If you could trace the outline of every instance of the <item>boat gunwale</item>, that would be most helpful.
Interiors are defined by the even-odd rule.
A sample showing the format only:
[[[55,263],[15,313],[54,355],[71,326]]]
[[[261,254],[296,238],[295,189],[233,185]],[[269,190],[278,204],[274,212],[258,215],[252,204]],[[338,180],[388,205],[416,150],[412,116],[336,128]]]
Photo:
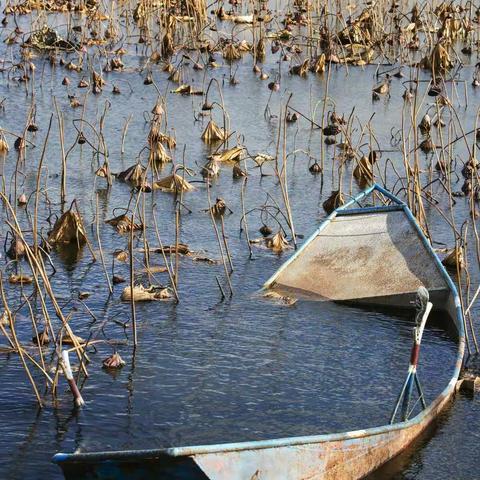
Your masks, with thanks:
[[[434,251],[431,245],[407,205],[376,183],[371,186],[334,211],[323,221],[319,227],[291,257],[264,283],[263,290],[274,284],[276,278],[290,263],[294,261],[306,246],[338,215],[349,215],[347,208],[377,190],[396,204],[393,208],[387,210],[403,210],[408,219],[415,229],[422,242],[431,256],[449,288],[454,303],[456,314],[455,324],[458,331],[458,348],[454,370],[448,384],[428,406],[414,417],[406,421],[350,431],[308,436],[301,436],[262,440],[179,447],[171,447],[156,449],[133,450],[75,453],[58,453],[53,456],[52,461],[57,464],[114,460],[146,459],[164,456],[175,457],[190,456],[215,453],[223,453],[284,447],[344,441],[352,440],[386,434],[401,430],[405,430],[423,423],[422,430],[436,417],[432,415],[437,409],[441,410],[454,392],[463,363],[465,344],[465,333],[461,303],[457,289],[450,276]],[[375,211],[385,211],[385,206],[350,209],[352,214],[365,213],[375,213]]]

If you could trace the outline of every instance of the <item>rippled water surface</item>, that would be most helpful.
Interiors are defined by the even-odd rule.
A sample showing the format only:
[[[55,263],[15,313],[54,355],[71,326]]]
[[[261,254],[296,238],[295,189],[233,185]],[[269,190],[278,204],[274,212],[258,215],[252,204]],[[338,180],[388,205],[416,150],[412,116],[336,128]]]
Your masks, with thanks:
[[[51,278],[53,289],[76,334],[99,341],[90,350],[89,378],[83,383],[82,393],[88,405],[75,412],[66,383],[62,379],[56,403],[47,395],[45,408],[39,411],[17,355],[0,354],[0,479],[61,478],[60,470],[49,461],[56,451],[146,448],[251,440],[342,431],[377,426],[387,423],[407,370],[412,337],[412,313],[376,311],[327,303],[300,302],[290,307],[263,300],[258,293],[264,281],[290,256],[291,250],[279,255],[254,245],[251,260],[244,232],[240,233],[242,180],[233,180],[231,167],[225,166],[211,186],[211,198],[222,197],[234,213],[225,216],[225,227],[234,266],[232,298],[222,300],[215,277],[227,292],[222,265],[199,262],[182,256],[179,271],[180,304],[169,301],[137,304],[138,349],[132,357],[130,324],[125,330],[121,324],[130,321],[130,304],[120,301],[121,285],[109,297],[101,262],[94,263],[86,246],[76,255],[52,253],[57,272]],[[120,172],[140,159],[146,165],[145,147],[149,126],[145,119],[157,100],[155,87],[143,85],[144,75],[133,70],[144,61],[131,54],[125,60],[132,71],[105,74],[108,85],[102,95],[85,95],[76,85],[82,74],[67,72],[73,81],[69,89],[61,85],[66,70],[45,65],[41,57],[36,59],[36,121],[40,130],[28,137],[37,147],[28,146],[25,161],[14,179],[16,152],[12,149],[4,161],[4,180],[10,192],[33,192],[38,166],[55,98],[65,123],[65,143],[68,149],[76,140],[74,121],[82,116],[81,109],[71,109],[67,95],[75,93],[87,106],[84,117],[96,125],[107,105],[104,130],[112,172]],[[443,416],[435,432],[382,473],[383,478],[475,478],[480,406],[477,399],[460,396]],[[167,96],[168,121],[178,140],[173,159],[190,167],[197,174],[190,179],[197,190],[184,194],[180,225],[180,240],[204,256],[219,260],[220,252],[208,213],[207,189],[198,172],[212,150],[199,139],[207,121],[199,118],[202,97]],[[337,111],[349,115],[353,108],[360,125],[370,120],[379,146],[392,151],[383,154],[378,173],[392,187],[390,164],[402,166],[401,153],[391,146],[391,128],[400,126],[404,87],[399,79],[393,80],[391,97],[372,104],[371,93],[376,67],[332,70],[328,91]],[[321,149],[321,136],[305,119],[287,127],[287,151],[291,153],[288,163],[288,187],[299,243],[315,229],[324,215],[322,204],[338,181],[333,147],[325,147],[327,160],[324,177],[310,175],[305,150],[318,160]],[[128,239],[103,222],[128,207],[132,189],[116,180],[109,191],[104,180],[93,175],[99,165],[89,146],[76,146],[68,156],[67,202],[77,199],[97,255],[99,250],[94,225],[97,197],[101,240],[109,271],[114,250],[127,247]],[[275,153],[278,118],[265,119],[264,110],[270,95],[265,83],[252,74],[250,60],[239,61],[236,87],[229,84],[230,65],[222,64],[214,76],[224,81],[223,96],[235,135],[252,154]],[[429,401],[445,387],[453,369],[457,345],[435,317],[426,330],[422,346],[420,376]],[[44,236],[59,211],[60,146],[57,117],[53,117],[41,181],[43,191],[39,219]],[[269,102],[274,115],[292,92],[291,106],[310,117],[325,93],[325,76],[289,77],[286,66],[281,89]],[[175,202],[173,196],[158,191],[144,195],[146,234],[151,246],[158,246],[153,220],[155,215],[164,244],[175,242]],[[0,124],[5,130],[21,133],[32,98],[25,95],[25,86],[2,73],[0,97],[5,99]],[[271,165],[259,170],[251,160],[246,162],[249,175],[245,190],[245,210],[259,208],[271,194],[281,205],[281,196]],[[31,325],[20,287],[7,288],[11,309],[20,307],[16,324],[22,341],[31,342]],[[454,236],[434,208],[426,208],[437,245],[451,245]],[[469,108],[458,108],[461,119],[471,130],[480,93],[469,88]],[[114,375],[102,370],[101,363],[116,348],[128,364]],[[147,274],[141,274],[143,237],[135,239],[137,280],[147,282]],[[167,93],[173,86],[158,66],[152,71],[160,92]],[[261,221],[258,211],[248,215],[250,238],[258,238]],[[455,207],[459,222],[468,215],[468,200],[459,198]],[[205,72],[188,71],[189,82],[201,88]],[[122,128],[131,115],[123,155],[121,151]],[[116,263],[115,273],[128,278],[128,264]],[[157,273],[150,282],[167,284],[167,273]],[[153,253],[149,261],[154,265],[163,265],[162,255]],[[433,192],[444,202],[440,183],[433,184]],[[27,211],[18,208],[21,225],[27,224]],[[279,65],[266,63],[265,71],[273,75]],[[112,83],[121,87],[121,95],[110,94]],[[1,241],[8,231],[2,212]],[[88,299],[78,300],[78,292],[90,292]],[[2,258],[7,273],[16,268]],[[471,281],[478,283],[478,272],[474,267]],[[432,160],[421,154],[423,168]],[[464,147],[458,145],[458,155],[465,155]],[[171,173],[167,165],[161,175]],[[213,112],[220,124],[222,115]],[[86,127],[87,137],[95,134]]]

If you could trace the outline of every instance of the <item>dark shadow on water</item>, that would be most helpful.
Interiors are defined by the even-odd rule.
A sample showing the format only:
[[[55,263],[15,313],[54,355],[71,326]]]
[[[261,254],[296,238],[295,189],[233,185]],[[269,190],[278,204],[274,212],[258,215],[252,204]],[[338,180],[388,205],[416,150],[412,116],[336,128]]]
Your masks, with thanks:
[[[63,465],[64,476],[68,480],[89,480],[136,479],[177,480],[209,480],[206,475],[191,457],[172,457],[164,455],[153,458],[141,458],[124,461],[117,461],[113,460],[99,462],[79,463],[68,463]]]
[[[63,263],[67,270],[71,271],[75,268],[76,264],[80,261],[83,255],[83,246],[79,247],[75,244],[65,244],[56,248],[55,251],[58,257]]]
[[[367,304],[359,303],[352,301],[346,301],[344,302],[338,301],[337,304],[365,311],[366,312],[373,312],[380,313],[384,315],[392,317],[392,322],[396,318],[400,318],[411,322],[413,328],[415,320],[415,311],[413,307],[409,308],[393,307],[383,305]],[[456,328],[454,319],[444,310],[435,308],[435,305],[428,318],[426,328],[436,328],[444,330],[453,342],[458,339],[458,332]]]

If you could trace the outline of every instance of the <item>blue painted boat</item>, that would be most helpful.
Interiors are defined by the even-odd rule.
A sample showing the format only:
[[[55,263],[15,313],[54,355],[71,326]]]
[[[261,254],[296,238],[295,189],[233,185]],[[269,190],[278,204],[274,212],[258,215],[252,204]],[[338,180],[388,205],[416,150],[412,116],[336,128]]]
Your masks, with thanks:
[[[465,345],[464,322],[460,301],[456,288],[406,204],[381,187],[375,184],[330,214],[315,232],[289,260],[263,286],[280,294],[315,300],[351,301],[382,305],[409,307],[419,286],[426,287],[436,308],[444,312],[445,318],[457,330],[458,348],[456,362],[449,382],[437,398],[413,417],[375,428],[337,433],[246,442],[146,450],[56,454],[53,459],[62,469],[67,480],[100,479],[104,480],[167,479],[255,480],[358,479],[368,474],[401,452],[426,430],[453,397],[462,365]],[[381,205],[361,206],[366,199]]]

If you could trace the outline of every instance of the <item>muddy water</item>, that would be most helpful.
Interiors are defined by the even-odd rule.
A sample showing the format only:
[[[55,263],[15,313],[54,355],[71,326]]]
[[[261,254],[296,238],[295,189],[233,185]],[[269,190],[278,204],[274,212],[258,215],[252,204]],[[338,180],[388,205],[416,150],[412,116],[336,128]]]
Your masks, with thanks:
[[[211,195],[225,200],[233,212],[224,219],[235,270],[232,279],[234,297],[223,302],[215,280],[217,275],[226,290],[222,265],[180,259],[180,303],[158,302],[137,305],[139,348],[132,358],[131,332],[120,325],[130,319],[130,305],[120,301],[121,285],[109,296],[100,262],[93,263],[87,247],[75,254],[52,253],[57,272],[50,279],[63,311],[72,313],[71,324],[76,334],[100,340],[90,354],[89,376],[82,388],[88,406],[79,412],[73,410],[69,392],[63,380],[56,403],[48,399],[42,412],[38,410],[17,356],[0,355],[0,478],[62,478],[58,468],[48,462],[56,451],[158,447],[247,440],[338,431],[382,425],[387,422],[407,369],[411,339],[411,315],[384,313],[330,304],[299,303],[289,308],[261,300],[257,293],[263,282],[283,263],[292,251],[277,255],[256,246],[251,260],[245,237],[239,230],[242,209],[240,198],[242,182],[232,179],[231,167],[226,166],[212,183]],[[64,118],[67,149],[75,142],[77,132],[73,126],[82,112],[71,108],[66,94],[76,94],[86,105],[85,118],[96,124],[108,104],[104,130],[112,172],[120,172],[140,159],[146,164],[147,113],[152,109],[158,95],[153,86],[143,86],[143,76],[132,70],[142,61],[130,54],[125,60],[132,72],[105,74],[108,84],[103,94],[85,98],[76,85],[82,74],[68,73],[73,82],[68,89],[60,84],[66,70],[52,69],[37,58],[36,119],[40,131],[28,137],[37,147],[28,149],[16,181],[16,192],[33,192],[38,165],[55,97]],[[433,437],[426,438],[418,450],[390,467],[386,475],[396,478],[471,478],[477,449],[479,401],[460,396],[443,418]],[[184,194],[180,228],[181,241],[203,255],[215,259],[221,258],[210,219],[204,210],[208,208],[207,191],[198,172],[211,150],[199,138],[208,120],[199,118],[202,97],[167,96],[169,126],[175,131],[178,146],[173,156],[198,173],[192,179],[197,191]],[[372,103],[371,92],[376,68],[333,70],[328,91],[338,113],[358,115],[358,132],[370,117],[377,142],[385,150],[376,173],[399,192],[390,164],[401,170],[401,155],[391,142],[392,127],[399,128],[403,103],[403,81],[394,79],[391,97]],[[303,118],[287,128],[289,160],[288,187],[297,234],[308,236],[324,215],[322,204],[338,181],[334,147],[325,147],[325,173],[323,178],[309,174],[307,150],[318,160],[322,149],[320,135]],[[271,91],[251,72],[251,61],[239,62],[237,74],[238,86],[229,85],[230,66],[224,65],[210,73],[224,84],[223,93],[232,128],[251,154],[264,153],[274,154],[278,119],[263,116]],[[128,185],[116,182],[108,192],[104,180],[94,177],[98,162],[88,145],[74,147],[68,158],[68,203],[76,198],[87,224],[93,222],[98,194],[102,246],[110,266],[113,251],[127,246],[127,239],[104,222],[127,207],[132,193]],[[432,322],[426,330],[422,349],[420,375],[429,401],[443,389],[452,370],[457,346],[439,323]],[[289,76],[285,65],[280,92],[271,97],[270,111],[278,116],[280,102],[293,93],[290,105],[310,117],[325,93],[326,77],[309,76],[305,79]],[[44,160],[40,220],[44,235],[49,230],[50,213],[59,213],[60,146],[57,121],[54,117]],[[175,207],[172,195],[156,192],[144,195],[148,242],[157,245],[152,218],[154,214],[164,243],[173,243]],[[31,99],[25,95],[25,85],[9,80],[4,72],[0,89],[0,97],[6,97],[1,127],[19,134],[23,129]],[[261,170],[247,160],[249,177],[245,193],[246,210],[260,207],[270,194],[281,203],[280,192],[270,165]],[[28,342],[33,332],[19,286],[8,290],[10,308],[19,308],[17,326],[21,340]],[[433,237],[440,246],[452,244],[452,233],[433,208],[428,210]],[[113,376],[101,369],[101,362],[116,348],[128,364]],[[473,128],[478,93],[469,89],[469,107],[458,110],[467,131]],[[12,148],[4,162],[4,181],[13,196],[16,153]],[[156,66],[152,75],[163,94],[176,87],[167,81],[167,75]],[[259,237],[260,216],[257,210],[248,216],[250,237]],[[459,225],[468,214],[468,201],[460,197],[454,209]],[[201,89],[204,73],[188,70],[188,81]],[[121,154],[121,130],[131,115],[124,150]],[[431,188],[444,207],[446,200],[437,181]],[[85,301],[94,318],[77,298],[80,291],[91,293]],[[114,272],[128,278],[128,266],[118,263]],[[166,273],[157,273],[151,283],[168,283]],[[478,269],[471,254],[473,284],[478,284]],[[22,226],[28,224],[26,211],[17,209]],[[162,255],[152,254],[151,264],[162,265]],[[273,76],[279,65],[267,64],[264,70]],[[114,83],[123,91],[119,96],[109,93]],[[465,146],[457,144],[458,157],[465,157]],[[2,266],[8,273],[16,267],[5,260]],[[136,253],[136,267],[140,273],[142,256]],[[422,166],[428,166],[431,159],[421,154]],[[98,253],[93,229],[87,229]],[[147,276],[137,272],[137,281],[147,281]],[[1,238],[7,231],[2,214]],[[214,116],[221,124],[221,113],[215,109]],[[85,128],[85,135],[94,139],[91,129]],[[143,247],[141,235],[134,246]],[[161,175],[171,173],[168,164]]]

